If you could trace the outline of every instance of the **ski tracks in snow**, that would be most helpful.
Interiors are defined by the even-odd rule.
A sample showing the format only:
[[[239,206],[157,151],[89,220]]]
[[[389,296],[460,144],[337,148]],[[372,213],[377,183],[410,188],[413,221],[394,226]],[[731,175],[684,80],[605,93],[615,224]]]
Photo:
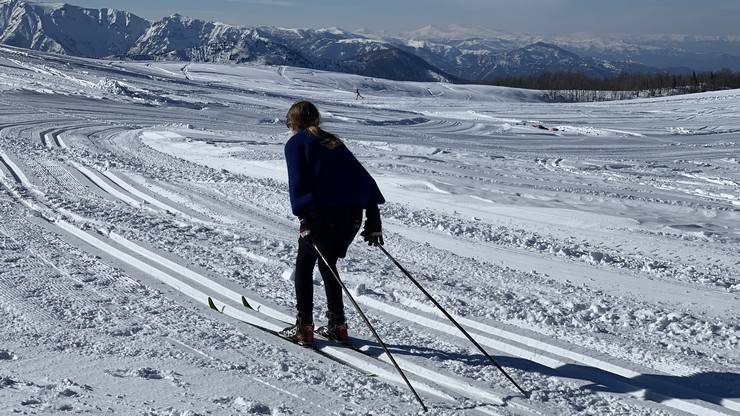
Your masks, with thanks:
[[[56,227],[115,259],[166,284],[204,306],[208,306],[208,298],[212,299],[222,313],[240,321],[277,331],[293,319],[291,314],[269,306],[254,296],[247,296],[246,300],[258,313],[249,312],[241,306],[244,295],[119,235],[111,233],[105,238],[93,235],[65,220],[55,218],[51,221]],[[476,333],[476,338],[484,345],[506,355],[520,357],[554,370],[576,365],[584,366],[583,372],[593,372],[597,369],[602,371],[601,382],[621,388],[633,396],[696,415],[719,415],[740,410],[736,402],[673,386],[674,391],[684,392],[683,396],[700,398],[701,400],[676,399],[659,393],[665,386],[647,381],[638,384],[630,383],[630,379],[641,378],[644,374],[608,361],[564,348],[553,344],[519,335],[460,317],[461,321]],[[508,410],[523,414],[538,414],[537,410],[521,399],[514,399],[503,393],[495,393],[489,388],[479,387],[455,376],[443,374],[402,358],[399,365],[413,376],[414,386],[427,395],[455,403],[450,394],[461,396],[477,402],[494,404],[490,411],[505,403]],[[86,167],[76,162],[68,162],[93,184],[116,199],[139,209],[146,203],[161,210],[192,219],[181,211],[135,188],[113,173]],[[358,300],[364,305],[383,314],[456,337],[460,337],[457,329],[441,321],[427,310],[422,313],[414,313],[365,296],[359,296]],[[318,349],[336,359],[395,384],[401,384],[400,378],[384,363],[368,361],[367,357],[343,348],[325,344]],[[31,191],[34,187],[18,165],[5,153],[0,150],[0,158],[17,183]],[[54,218],[48,211],[40,209],[36,202],[24,200],[25,205],[43,217]],[[475,409],[487,413],[485,406]],[[77,217],[77,221],[85,221],[83,217]],[[16,193],[16,198],[24,198]]]
[[[699,415],[723,415],[725,410],[740,412],[740,403],[701,392],[677,385],[659,381],[660,375],[640,372],[617,363],[562,347],[558,345],[489,326],[463,317],[455,317],[458,321],[470,329],[475,334],[474,338],[480,343],[503,353],[523,358],[556,371],[564,368],[581,366],[577,371],[585,374],[585,379],[590,379],[597,383],[623,389],[629,394],[641,399],[650,400],[689,413]],[[396,307],[367,296],[357,296],[358,302],[377,311],[406,321],[411,324],[424,327],[463,339],[466,339],[454,326],[426,314],[416,313]],[[672,397],[672,395],[695,398],[698,400],[685,400]],[[416,303],[415,306],[429,312],[436,312]],[[633,382],[640,379],[645,381]]]
[[[83,230],[79,226],[59,218],[49,218],[50,223],[71,236],[123,263],[165,284],[207,308],[211,298],[220,312],[245,323],[277,331],[289,324],[294,319],[291,314],[270,307],[251,296],[246,299],[257,312],[250,312],[242,305],[243,295],[183,266],[115,233],[110,233],[107,237],[108,241]],[[541,414],[523,402],[512,401],[505,393],[495,393],[489,390],[474,386],[467,382],[452,376],[442,374],[404,359],[398,359],[400,365],[413,376],[412,385],[427,396],[445,401],[454,406],[456,402],[448,391],[480,403],[473,409],[484,414],[499,414],[494,408],[505,404],[518,414]],[[390,366],[385,358],[373,359],[347,348],[320,341],[317,347],[321,352],[353,367],[400,386],[405,384]],[[16,175],[23,176],[21,170],[1,152],[2,161],[9,165]],[[27,206],[39,214],[48,217],[48,211],[29,202]],[[75,163],[75,167],[88,177],[96,176],[91,171]],[[486,402],[494,406],[486,409]],[[16,193],[15,198],[24,198]]]
[[[630,383],[631,379],[645,377],[643,373],[608,361],[550,343],[489,326],[463,317],[457,318],[470,329],[480,343],[501,353],[526,359],[554,370],[576,365],[584,366],[581,371],[588,372],[601,371],[594,381],[622,388],[628,393],[639,398],[658,402],[662,405],[696,415],[721,415],[740,410],[738,403],[681,387],[648,379],[638,384]],[[293,318],[292,314],[270,306],[254,296],[238,292],[159,254],[115,233],[109,233],[105,239],[94,235],[65,220],[55,219],[51,222],[61,230],[119,261],[158,280],[192,299],[203,306],[208,306],[209,297],[221,312],[237,320],[276,331],[289,324]],[[455,403],[449,392],[483,403],[491,403],[494,407],[506,404],[508,409],[520,414],[539,414],[526,401],[476,386],[454,376],[443,374],[405,359],[397,359],[402,368],[413,376],[413,385],[427,395]],[[356,297],[360,303],[385,315],[389,315],[416,325],[457,337],[463,338],[457,329],[434,316],[429,309],[417,304],[412,304],[424,313],[411,312],[364,295]],[[402,385],[402,381],[387,364],[372,363],[366,356],[331,344],[320,343],[318,349],[329,356],[395,384]],[[88,168],[72,163],[77,169],[106,191],[131,204],[138,202],[119,194]],[[18,167],[5,153],[0,152],[0,157],[19,183],[29,188],[33,186]],[[695,397],[700,400],[677,399],[660,393],[660,391],[672,391],[686,397]],[[242,305],[245,299],[256,312],[250,312]],[[486,413],[485,407],[475,409]],[[37,209],[30,201],[27,206]],[[370,347],[366,344],[363,348],[368,351]]]
[[[269,357],[304,363],[308,356],[326,370],[336,360],[378,377],[346,376],[354,386],[335,390],[326,379],[307,389],[314,395],[306,398],[265,374],[244,380],[281,399],[304,403],[298,410],[312,409],[330,394],[362,393],[364,386],[387,386],[379,401],[391,402],[404,392],[401,381],[372,342],[358,340],[358,347],[374,357],[325,343],[323,358],[240,324],[244,322],[274,330],[293,322],[288,299],[274,290],[290,287],[290,282],[268,282],[290,259],[295,225],[286,208],[284,185],[229,171],[227,165],[204,166],[179,155],[158,152],[140,142],[137,133],[147,128],[170,130],[195,143],[221,133],[226,140],[207,144],[205,151],[234,160],[274,160],[283,154],[275,126],[261,122],[278,118],[295,95],[315,96],[344,136],[369,139],[359,153],[371,170],[402,176],[421,197],[398,215],[420,217],[406,225],[420,225],[454,235],[456,221],[447,229],[445,213],[474,220],[460,223],[460,229],[484,227],[489,219],[460,205],[442,206],[427,203],[452,200],[461,188],[485,210],[510,205],[508,229],[519,227],[523,216],[565,206],[576,212],[645,210],[649,219],[668,215],[679,230],[702,229],[703,235],[653,228],[649,236],[642,223],[596,235],[563,226],[565,247],[610,248],[609,254],[629,254],[650,269],[652,242],[680,246],[678,251],[660,248],[654,259],[678,257],[695,248],[700,265],[714,263],[732,233],[720,227],[733,223],[733,206],[720,194],[736,192],[734,125],[714,130],[726,112],[697,110],[691,119],[681,120],[676,114],[651,113],[649,124],[641,124],[639,110],[655,110],[649,102],[628,103],[560,106],[557,116],[549,105],[483,102],[478,87],[443,86],[445,94],[429,99],[423,85],[382,82],[366,106],[336,102],[337,92],[369,80],[343,75],[310,74],[288,68],[223,68],[234,88],[210,88],[219,83],[217,66],[191,65],[176,76],[199,75],[209,81],[170,82],[143,77],[130,80],[145,89],[188,98],[210,96],[205,102],[229,104],[199,111],[70,96],[27,94],[7,98],[0,130],[4,140],[0,155],[0,204],[16,204],[12,212],[31,212],[28,223],[40,224],[57,239],[145,281],[152,288],[164,287],[163,297],[193,309],[198,322],[229,322],[277,352]],[[670,375],[693,368],[719,372],[713,364],[732,363],[734,355],[717,347],[686,346],[686,339],[733,346],[731,319],[688,316],[671,322],[672,306],[612,286],[615,292],[605,296],[589,272],[609,267],[584,258],[572,278],[563,268],[556,278],[577,280],[575,284],[548,283],[541,275],[550,262],[529,273],[532,254],[517,247],[518,262],[490,255],[480,264],[449,247],[459,240],[431,243],[428,251],[405,234],[398,249],[414,247],[417,253],[407,256],[413,271],[446,270],[451,277],[428,282],[460,313],[459,321],[530,388],[541,393],[527,401],[512,395],[513,389],[473,356],[463,358],[468,344],[449,323],[386,275],[381,282],[389,287],[363,293],[358,299],[383,331],[403,330],[389,336],[419,347],[401,354],[401,364],[441,415],[457,412],[502,414],[739,414],[736,390],[712,392],[697,379]],[[639,316],[593,325],[608,332],[603,338],[583,327],[560,320],[560,312],[538,314],[549,305],[560,309],[574,286],[583,284],[585,294],[577,299],[585,311],[605,300],[607,313]],[[502,321],[529,328],[517,313],[536,306],[534,328],[549,336],[485,320],[487,307],[503,313]],[[175,340],[177,348],[211,362],[232,350]],[[373,257],[347,260],[347,277],[383,266]],[[561,136],[542,134],[522,120],[541,120],[546,124],[566,127]],[[650,270],[633,270],[624,281],[647,280],[639,288],[654,287]],[[667,330],[621,331],[615,324],[669,325]],[[136,73],[136,64],[121,64],[114,74],[101,70],[106,78]],[[293,387],[312,383],[310,370],[298,370]],[[679,270],[702,290],[703,271]],[[552,234],[555,228],[530,220],[521,227]],[[37,315],[18,301],[12,305],[37,320],[53,322],[53,317]],[[77,63],[69,68],[36,73],[42,77],[63,78]],[[660,187],[679,177],[688,192]],[[630,305],[619,309],[609,304],[613,296],[624,296]],[[508,266],[499,276],[486,270],[494,261]],[[38,254],[53,266],[57,260],[51,247]],[[688,97],[675,105],[702,107],[701,100]],[[675,139],[665,134],[676,123],[686,126]],[[639,321],[640,308],[653,309],[658,316]],[[464,243],[488,250],[476,233]],[[414,409],[412,398],[406,395],[399,408]],[[728,289],[716,296],[734,296],[730,272]],[[259,142],[260,146],[230,145],[249,135],[244,143]],[[507,289],[523,306],[508,304]],[[346,408],[331,402],[324,413]],[[443,348],[455,348],[458,354],[444,357]],[[222,315],[208,309],[209,296]],[[95,62],[86,62],[85,71],[95,72]],[[614,349],[597,342],[614,339]],[[688,217],[706,213],[702,223]],[[439,149],[432,159],[424,148]],[[182,325],[201,329],[192,319]],[[142,313],[143,321],[160,315]],[[242,295],[255,310],[244,308]],[[687,305],[688,315],[701,310]],[[660,360],[675,357],[675,366]],[[593,305],[582,298],[596,295]],[[377,407],[378,401],[359,401]]]

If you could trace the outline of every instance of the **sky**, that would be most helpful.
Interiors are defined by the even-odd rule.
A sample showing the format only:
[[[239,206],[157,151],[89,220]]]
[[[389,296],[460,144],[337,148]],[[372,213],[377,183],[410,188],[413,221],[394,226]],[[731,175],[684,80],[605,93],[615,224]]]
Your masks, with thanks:
[[[176,12],[187,16],[239,25],[253,26],[262,25],[305,28],[338,27],[350,30],[365,29],[394,32],[410,31],[430,24],[441,26],[451,24],[471,26],[516,33],[566,34],[584,32],[601,33],[650,34],[675,33],[697,35],[740,35],[740,1],[735,0],[411,0],[148,0],[71,0],[67,2],[81,6],[101,8],[106,7],[127,10],[153,21]],[[59,1],[40,1],[46,4]]]

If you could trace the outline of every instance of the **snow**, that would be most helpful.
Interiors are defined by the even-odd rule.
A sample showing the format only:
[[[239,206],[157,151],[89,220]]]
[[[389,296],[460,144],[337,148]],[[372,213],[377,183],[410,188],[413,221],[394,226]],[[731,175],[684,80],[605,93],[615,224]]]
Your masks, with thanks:
[[[384,42],[379,40],[364,38],[348,38],[346,39],[341,39],[337,41],[337,43],[342,44],[384,44]]]
[[[416,49],[422,48],[426,46],[426,43],[422,40],[415,40],[411,39],[413,40],[408,40],[406,44],[410,47],[413,48],[418,48]]]
[[[184,71],[181,63],[96,61],[1,47],[0,62],[0,321],[0,402],[8,413],[112,412],[126,414],[417,414],[421,409],[348,303],[349,326],[360,352],[324,342],[317,345],[322,354],[293,345],[249,324],[280,330],[294,318],[292,265],[296,254],[297,222],[290,212],[283,144],[289,137],[282,120],[291,102],[310,98],[322,109],[326,128],[338,134],[375,177],[388,202],[382,209],[387,248],[532,396],[526,400],[378,251],[356,241],[338,270],[434,414],[740,415],[740,207],[739,90],[610,103],[554,104],[543,102],[541,92],[496,87],[394,81],[283,66],[192,64]],[[324,293],[315,278],[316,322],[323,325]],[[367,98],[355,101],[356,87]]]
[[[331,27],[329,28],[323,28],[315,30],[318,32],[323,32],[328,33],[339,36],[342,36],[347,34],[347,32],[339,28],[335,27]]]

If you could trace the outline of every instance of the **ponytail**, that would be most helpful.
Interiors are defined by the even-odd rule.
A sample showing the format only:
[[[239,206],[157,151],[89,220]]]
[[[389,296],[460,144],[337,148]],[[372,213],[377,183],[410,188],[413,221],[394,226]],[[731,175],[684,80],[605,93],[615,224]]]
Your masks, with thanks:
[[[337,148],[343,144],[341,140],[335,135],[324,130],[317,126],[309,126],[307,129],[310,133],[319,139],[322,145],[330,149]]]

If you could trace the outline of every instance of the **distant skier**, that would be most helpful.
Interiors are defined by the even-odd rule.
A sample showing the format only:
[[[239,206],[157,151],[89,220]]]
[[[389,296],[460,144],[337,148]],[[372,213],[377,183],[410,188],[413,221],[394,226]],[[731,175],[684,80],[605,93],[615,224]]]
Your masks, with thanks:
[[[363,210],[367,213],[364,228],[361,234],[368,245],[383,245],[383,241],[379,205],[385,201],[375,181],[341,140],[335,135],[320,128],[320,113],[314,105],[306,100],[294,104],[287,113],[286,124],[293,134],[284,147],[288,171],[290,200],[293,214],[300,220],[298,248],[295,270],[295,284],[297,315],[296,324],[281,331],[281,335],[301,344],[312,343],[314,338],[313,309],[313,270],[318,261],[326,293],[328,310],[327,314],[328,324],[317,329],[322,335],[341,341],[346,341],[348,337],[341,287],[325,264],[321,261],[313,245],[317,246],[336,273],[336,260],[345,257],[348,248],[360,229]]]
[[[359,89],[356,89],[356,100],[363,99],[365,98],[360,94],[360,93]]]

